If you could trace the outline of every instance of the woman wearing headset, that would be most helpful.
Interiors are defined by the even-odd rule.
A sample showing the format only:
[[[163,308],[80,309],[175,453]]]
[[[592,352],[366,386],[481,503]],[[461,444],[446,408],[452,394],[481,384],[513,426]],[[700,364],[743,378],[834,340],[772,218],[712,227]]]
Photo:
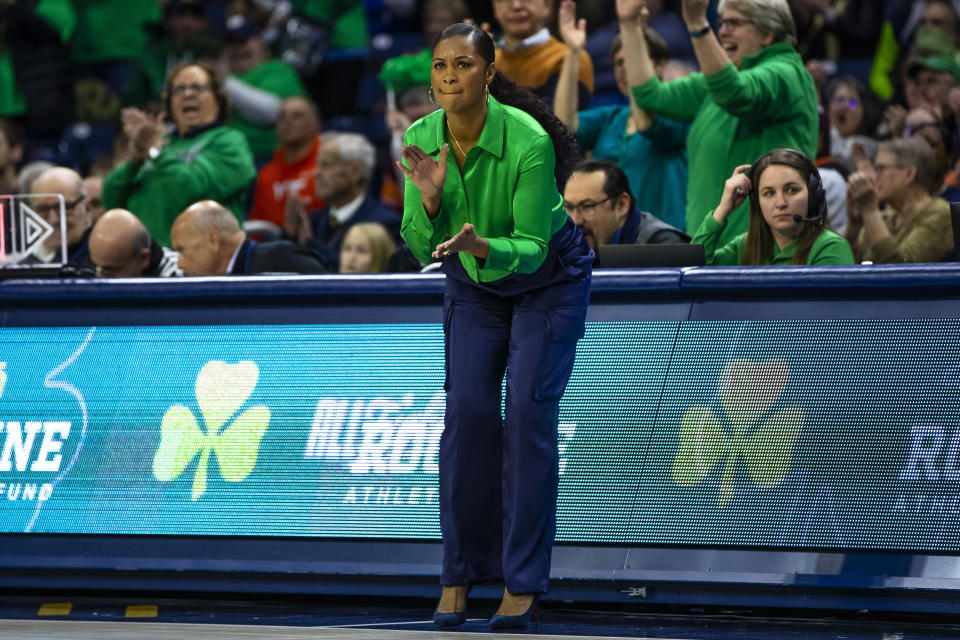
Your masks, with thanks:
[[[704,244],[707,264],[715,265],[780,265],[791,264],[824,265],[855,264],[850,244],[842,237],[827,228],[825,195],[818,171],[807,155],[788,149],[776,149],[762,156],[752,165],[740,165],[725,183],[721,201],[712,214],[706,217],[692,240],[693,244]],[[749,195],[750,199],[748,231],[720,246],[719,239],[729,216]]]

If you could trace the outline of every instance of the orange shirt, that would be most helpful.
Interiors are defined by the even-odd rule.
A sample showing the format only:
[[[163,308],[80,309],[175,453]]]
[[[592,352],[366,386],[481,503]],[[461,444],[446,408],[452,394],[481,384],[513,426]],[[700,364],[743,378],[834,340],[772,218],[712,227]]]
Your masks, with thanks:
[[[288,164],[284,162],[282,148],[275,151],[274,159],[262,168],[257,178],[254,200],[249,219],[266,220],[282,227],[284,223],[285,213],[285,201],[289,195],[295,194],[304,199],[307,212],[325,207],[324,201],[316,196],[314,176],[313,176],[321,138],[317,137],[306,157],[296,162]]]
[[[563,43],[551,36],[547,42],[515,51],[496,50],[496,68],[518,85],[534,89],[541,88],[560,72],[567,49]],[[594,88],[594,77],[592,61],[584,49],[580,55],[579,82],[592,92]]]

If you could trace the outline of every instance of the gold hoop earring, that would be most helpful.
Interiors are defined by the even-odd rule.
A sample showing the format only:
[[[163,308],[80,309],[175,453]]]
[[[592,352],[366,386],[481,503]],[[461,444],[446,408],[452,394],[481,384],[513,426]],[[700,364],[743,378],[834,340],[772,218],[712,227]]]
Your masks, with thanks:
[[[490,93],[489,90],[489,84],[485,84],[485,100],[488,104],[489,102]]]
[[[431,85],[428,90],[428,98],[431,103],[435,105],[439,104],[436,102],[433,90]]]

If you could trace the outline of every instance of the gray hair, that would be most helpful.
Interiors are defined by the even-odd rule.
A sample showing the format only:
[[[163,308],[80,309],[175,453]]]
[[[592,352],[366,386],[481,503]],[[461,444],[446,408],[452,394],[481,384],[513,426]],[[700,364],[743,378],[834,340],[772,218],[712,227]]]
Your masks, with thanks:
[[[236,217],[232,212],[221,205],[213,201],[205,201],[202,207],[198,207],[194,215],[193,221],[197,233],[204,233],[210,230],[214,229],[218,230],[221,234],[228,235],[235,233],[240,230],[240,225]]]
[[[918,136],[914,136],[907,138],[896,138],[878,143],[878,151],[888,153],[893,156],[897,166],[901,168],[915,167],[916,171],[915,183],[929,193],[933,193],[938,188],[934,155],[929,143],[923,138]]]
[[[797,43],[796,26],[789,7],[787,0],[720,0],[718,11],[721,15],[727,9],[733,10],[742,14],[759,28],[773,32],[775,42],[788,41],[796,47]]]
[[[369,182],[373,174],[376,162],[376,153],[374,147],[365,136],[357,133],[331,131],[322,135],[322,144],[336,141],[339,145],[340,156],[345,162],[360,163],[363,169],[364,181]]]

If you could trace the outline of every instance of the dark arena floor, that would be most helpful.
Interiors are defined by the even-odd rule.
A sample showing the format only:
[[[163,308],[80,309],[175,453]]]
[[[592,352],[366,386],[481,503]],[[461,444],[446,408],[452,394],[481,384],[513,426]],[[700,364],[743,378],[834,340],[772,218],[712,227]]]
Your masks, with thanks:
[[[484,600],[474,603],[467,624],[457,630],[438,632],[429,619],[433,603],[420,599],[359,599],[325,598],[318,600],[198,600],[159,598],[81,597],[59,594],[55,596],[0,596],[0,639],[61,640],[149,640],[162,638],[235,639],[379,639],[414,640],[438,638],[469,638],[489,634],[487,619],[498,603]],[[653,640],[923,640],[960,638],[960,620],[946,616],[893,616],[871,612],[819,612],[683,609],[656,611],[636,609],[586,608],[574,603],[544,602],[538,623],[512,635],[528,638],[631,638]]]

